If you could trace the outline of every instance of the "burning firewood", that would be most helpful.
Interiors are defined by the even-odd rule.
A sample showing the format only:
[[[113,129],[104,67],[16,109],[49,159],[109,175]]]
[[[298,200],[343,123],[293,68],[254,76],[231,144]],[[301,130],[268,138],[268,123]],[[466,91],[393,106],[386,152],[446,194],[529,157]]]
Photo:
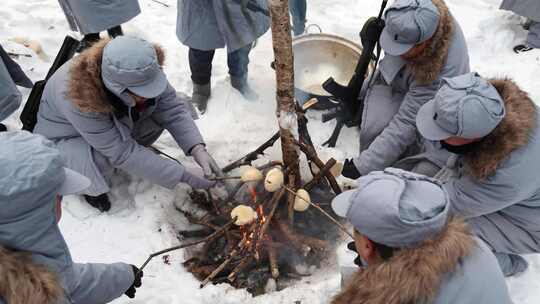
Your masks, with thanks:
[[[268,255],[270,267],[270,271],[272,276],[272,278],[277,279],[279,276],[280,275],[278,266],[277,257],[277,253],[275,248],[270,246],[267,250],[268,250]]]

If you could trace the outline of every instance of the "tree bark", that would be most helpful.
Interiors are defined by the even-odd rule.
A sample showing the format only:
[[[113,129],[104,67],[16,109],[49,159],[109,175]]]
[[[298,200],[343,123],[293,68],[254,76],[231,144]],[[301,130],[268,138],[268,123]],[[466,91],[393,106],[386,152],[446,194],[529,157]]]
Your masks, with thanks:
[[[294,96],[294,61],[293,57],[288,0],[269,0],[269,6],[271,21],[271,26],[273,45],[275,60],[274,64],[276,73],[277,89],[276,93],[277,105],[277,116],[279,124],[283,158],[284,165],[288,168],[288,187],[296,190],[300,184],[299,155],[295,143],[298,138],[298,130],[295,101]],[[288,194],[288,218],[291,228],[294,221],[294,195]]]

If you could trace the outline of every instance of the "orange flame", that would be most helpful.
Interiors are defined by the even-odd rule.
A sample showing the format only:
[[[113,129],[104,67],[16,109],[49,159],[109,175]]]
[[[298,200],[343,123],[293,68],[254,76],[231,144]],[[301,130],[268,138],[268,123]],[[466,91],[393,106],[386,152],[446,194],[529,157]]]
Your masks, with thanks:
[[[256,187],[249,186],[248,189],[249,189],[249,193],[250,193],[253,204],[256,204],[257,200],[257,194],[255,188]]]
[[[266,218],[264,214],[263,206],[262,204],[258,206],[257,209],[258,218],[260,219],[261,224],[265,223],[266,222]]]

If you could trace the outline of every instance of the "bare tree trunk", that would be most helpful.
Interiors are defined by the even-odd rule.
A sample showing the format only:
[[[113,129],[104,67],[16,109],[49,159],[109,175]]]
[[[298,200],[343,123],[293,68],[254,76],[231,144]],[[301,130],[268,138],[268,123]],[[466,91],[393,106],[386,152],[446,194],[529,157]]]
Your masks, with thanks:
[[[276,99],[277,97],[277,115],[280,128],[281,141],[282,147],[283,161],[288,170],[288,187],[297,190],[300,183],[299,158],[297,147],[294,141],[298,139],[298,129],[294,96],[294,64],[292,46],[288,0],[269,0],[269,6],[271,19],[271,23],[273,46],[275,57],[275,66],[277,86]],[[291,228],[294,221],[294,195],[288,194],[288,217]]]

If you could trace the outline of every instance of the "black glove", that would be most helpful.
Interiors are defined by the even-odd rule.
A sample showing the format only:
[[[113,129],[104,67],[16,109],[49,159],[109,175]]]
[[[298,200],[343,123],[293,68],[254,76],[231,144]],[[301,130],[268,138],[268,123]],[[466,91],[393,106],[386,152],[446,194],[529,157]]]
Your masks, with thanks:
[[[346,159],[343,166],[342,173],[343,176],[352,179],[358,179],[361,175],[357,168],[356,167],[352,159]]]
[[[347,247],[348,249],[356,253],[357,255],[357,256],[354,260],[354,264],[358,266],[359,267],[365,267],[364,263],[363,263],[358,254],[355,243],[354,241],[349,243],[348,242]]]
[[[139,270],[136,266],[132,265],[131,264],[134,275],[134,280],[133,284],[130,287],[124,294],[130,298],[134,298],[135,297],[136,289],[137,288],[141,287],[142,283],[143,272]]]

